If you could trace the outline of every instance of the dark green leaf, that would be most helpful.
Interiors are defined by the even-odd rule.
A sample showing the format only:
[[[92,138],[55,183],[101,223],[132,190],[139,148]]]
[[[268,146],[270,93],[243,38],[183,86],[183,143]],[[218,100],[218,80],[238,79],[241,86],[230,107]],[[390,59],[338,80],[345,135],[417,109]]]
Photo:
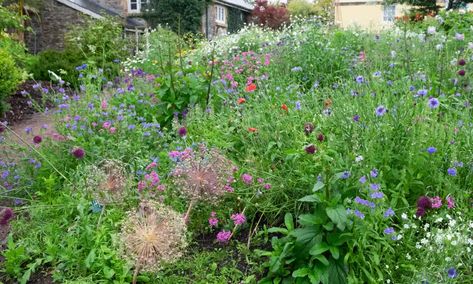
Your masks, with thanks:
[[[312,255],[316,256],[321,254],[329,250],[329,246],[324,242],[323,242],[315,244],[312,248],[311,248],[309,253]]]
[[[342,205],[338,205],[338,206],[334,208],[328,207],[330,208],[326,208],[326,212],[331,221],[335,223],[339,229],[343,231],[345,228],[347,220],[346,210]]]

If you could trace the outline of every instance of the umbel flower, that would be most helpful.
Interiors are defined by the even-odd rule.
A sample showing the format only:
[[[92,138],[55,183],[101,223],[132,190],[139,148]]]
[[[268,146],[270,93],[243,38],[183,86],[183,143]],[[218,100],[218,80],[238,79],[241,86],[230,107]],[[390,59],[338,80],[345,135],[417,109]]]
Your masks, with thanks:
[[[136,212],[128,212],[122,227],[120,238],[122,245],[122,252],[125,258],[131,261],[135,267],[134,283],[135,283],[138,272],[143,271],[154,272],[158,271],[163,263],[169,263],[175,261],[180,258],[184,249],[187,245],[186,238],[186,225],[181,215],[170,207],[151,201],[143,201]]]
[[[122,162],[115,160],[105,160],[97,165],[91,165],[86,168],[87,177],[85,186],[87,191],[91,192],[96,201],[103,205],[113,203],[118,203],[123,201],[126,194],[125,193],[129,179],[125,167]]]
[[[225,187],[230,179],[233,177],[233,170],[234,166],[232,162],[224,156],[216,149],[208,149],[205,145],[200,145],[197,149],[192,151],[187,157],[181,159],[177,164],[172,173],[174,183],[181,192],[192,201],[203,200],[211,202],[216,202],[220,197],[226,193]]]

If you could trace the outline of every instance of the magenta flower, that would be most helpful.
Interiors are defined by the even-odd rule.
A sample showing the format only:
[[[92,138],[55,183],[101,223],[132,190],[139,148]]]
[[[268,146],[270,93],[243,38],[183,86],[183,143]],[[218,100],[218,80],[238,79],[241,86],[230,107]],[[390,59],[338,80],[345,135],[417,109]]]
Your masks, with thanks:
[[[231,219],[232,219],[235,225],[241,225],[245,223],[246,222],[246,218],[244,214],[242,213],[236,213],[238,214],[233,214],[231,215]]]
[[[178,135],[181,137],[185,137],[187,134],[187,129],[184,127],[182,127],[178,129]]]
[[[218,242],[223,244],[228,243],[229,239],[230,240],[232,233],[229,231],[228,231],[223,230],[218,233],[216,238]]]
[[[138,184],[138,191],[140,192],[146,188],[146,182],[142,180],[143,181],[139,181]]]
[[[111,127],[111,122],[105,121],[107,122],[104,122],[102,126],[103,128],[108,129]]]
[[[42,141],[42,137],[38,135],[36,136],[34,136],[33,140],[34,144],[40,144]]]
[[[453,197],[449,196],[445,199],[447,200],[447,205],[448,209],[454,208],[455,207],[455,203]]]
[[[106,100],[102,100],[101,104],[101,108],[102,110],[106,110],[108,106],[107,101]]]
[[[417,202],[417,207],[419,208],[428,209],[432,208],[432,203],[429,197],[425,196],[420,196]]]
[[[218,218],[216,218],[216,212],[211,212],[210,217],[208,220],[210,226],[212,227],[216,227],[218,226],[218,222],[219,222]]]
[[[253,179],[253,177],[249,174],[246,173],[241,176],[242,180],[245,184],[250,185],[252,183]]]
[[[79,148],[75,148],[72,152],[72,155],[78,159],[82,159],[85,155],[85,151],[83,149]]]
[[[14,214],[13,210],[10,208],[6,208],[1,212],[0,213],[0,225],[4,225],[3,226],[7,225],[12,218],[13,218]]]
[[[310,154],[314,154],[317,150],[317,148],[312,144],[305,147],[305,149],[306,153]]]
[[[109,130],[111,134],[114,134],[116,132],[116,128],[115,127],[111,127]]]
[[[271,184],[267,183],[266,184],[265,183],[263,187],[267,190],[271,189]]]
[[[437,196],[432,198],[431,197],[432,208],[440,208],[442,205],[442,201],[441,197]]]

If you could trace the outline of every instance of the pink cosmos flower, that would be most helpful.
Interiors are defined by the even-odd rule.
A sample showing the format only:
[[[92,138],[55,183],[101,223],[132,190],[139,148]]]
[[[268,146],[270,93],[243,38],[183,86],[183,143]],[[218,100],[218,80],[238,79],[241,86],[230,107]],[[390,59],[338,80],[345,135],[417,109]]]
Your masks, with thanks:
[[[445,199],[447,200],[447,205],[448,209],[454,208],[455,207],[455,203],[453,197],[449,196]]]
[[[432,207],[433,208],[440,208],[442,205],[442,201],[441,197],[437,196],[432,198],[431,197]]]
[[[232,219],[235,225],[241,225],[245,223],[246,222],[246,218],[244,214],[242,213],[236,213],[238,214],[233,214],[231,215],[231,219]]]

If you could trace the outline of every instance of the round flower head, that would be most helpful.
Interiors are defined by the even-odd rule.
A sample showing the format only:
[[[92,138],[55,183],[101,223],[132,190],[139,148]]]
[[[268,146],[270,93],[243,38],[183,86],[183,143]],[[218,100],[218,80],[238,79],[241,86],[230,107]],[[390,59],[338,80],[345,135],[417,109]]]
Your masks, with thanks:
[[[181,137],[185,137],[187,134],[187,129],[184,127],[180,127],[178,130],[178,135]]]
[[[382,105],[381,105],[377,107],[375,112],[376,114],[376,116],[383,116],[387,111],[387,109]]]
[[[13,218],[14,214],[13,210],[10,208],[6,208],[1,211],[0,212],[0,225],[5,226],[9,223],[9,221]]]
[[[433,154],[433,153],[437,152],[437,149],[434,147],[429,147],[428,146],[427,151],[429,154]]]
[[[460,76],[465,76],[466,73],[465,70],[462,69],[460,70],[456,73]]]
[[[418,217],[422,217],[424,216],[426,212],[424,208],[419,207],[418,209],[417,207],[416,216]]]
[[[428,105],[431,109],[438,108],[439,106],[439,100],[436,98],[430,98],[428,101]]]
[[[215,149],[207,149],[204,145],[200,145],[197,150],[190,150],[189,155],[183,157],[177,162],[176,166],[172,172],[173,180],[179,191],[192,200],[205,200],[211,202],[215,202],[228,191],[225,188],[229,179],[233,177],[233,163]]]
[[[450,268],[449,270],[448,268],[447,274],[448,272],[448,277],[451,278],[455,278],[457,276],[457,272],[455,268]]]
[[[82,159],[85,155],[85,151],[83,149],[79,148],[76,148],[71,151],[73,152],[71,152],[74,157],[78,159]]]
[[[426,196],[420,196],[417,202],[417,207],[420,208],[426,209],[430,209],[432,208],[432,204],[430,198]]]
[[[0,133],[3,133],[5,131],[5,127],[2,125],[0,125]]]
[[[304,124],[304,131],[306,135],[310,135],[313,131],[315,128],[313,124],[309,122],[308,122]]]
[[[464,59],[460,59],[458,62],[458,65],[463,66],[467,63],[466,62]]]
[[[115,160],[105,160],[97,165],[90,165],[85,168],[85,173],[87,176],[85,179],[85,189],[90,192],[96,201],[103,205],[113,203],[118,203],[123,202],[126,194],[127,185],[129,180],[124,166],[122,162]]]
[[[321,142],[322,142],[326,139],[325,138],[324,134],[320,133],[319,135],[318,133],[317,140]]]
[[[171,208],[151,201],[145,201],[140,204],[139,209],[135,212],[129,212],[122,225],[120,240],[122,243],[122,252],[126,258],[132,261],[137,269],[144,271],[155,272],[160,269],[162,264],[175,261],[181,256],[183,251],[186,246],[186,226],[182,216]]]
[[[312,144],[305,147],[305,149],[306,153],[310,154],[314,154],[317,150],[317,148]]]
[[[38,135],[36,136],[34,136],[33,139],[34,144],[40,144],[42,141],[42,137]]]

